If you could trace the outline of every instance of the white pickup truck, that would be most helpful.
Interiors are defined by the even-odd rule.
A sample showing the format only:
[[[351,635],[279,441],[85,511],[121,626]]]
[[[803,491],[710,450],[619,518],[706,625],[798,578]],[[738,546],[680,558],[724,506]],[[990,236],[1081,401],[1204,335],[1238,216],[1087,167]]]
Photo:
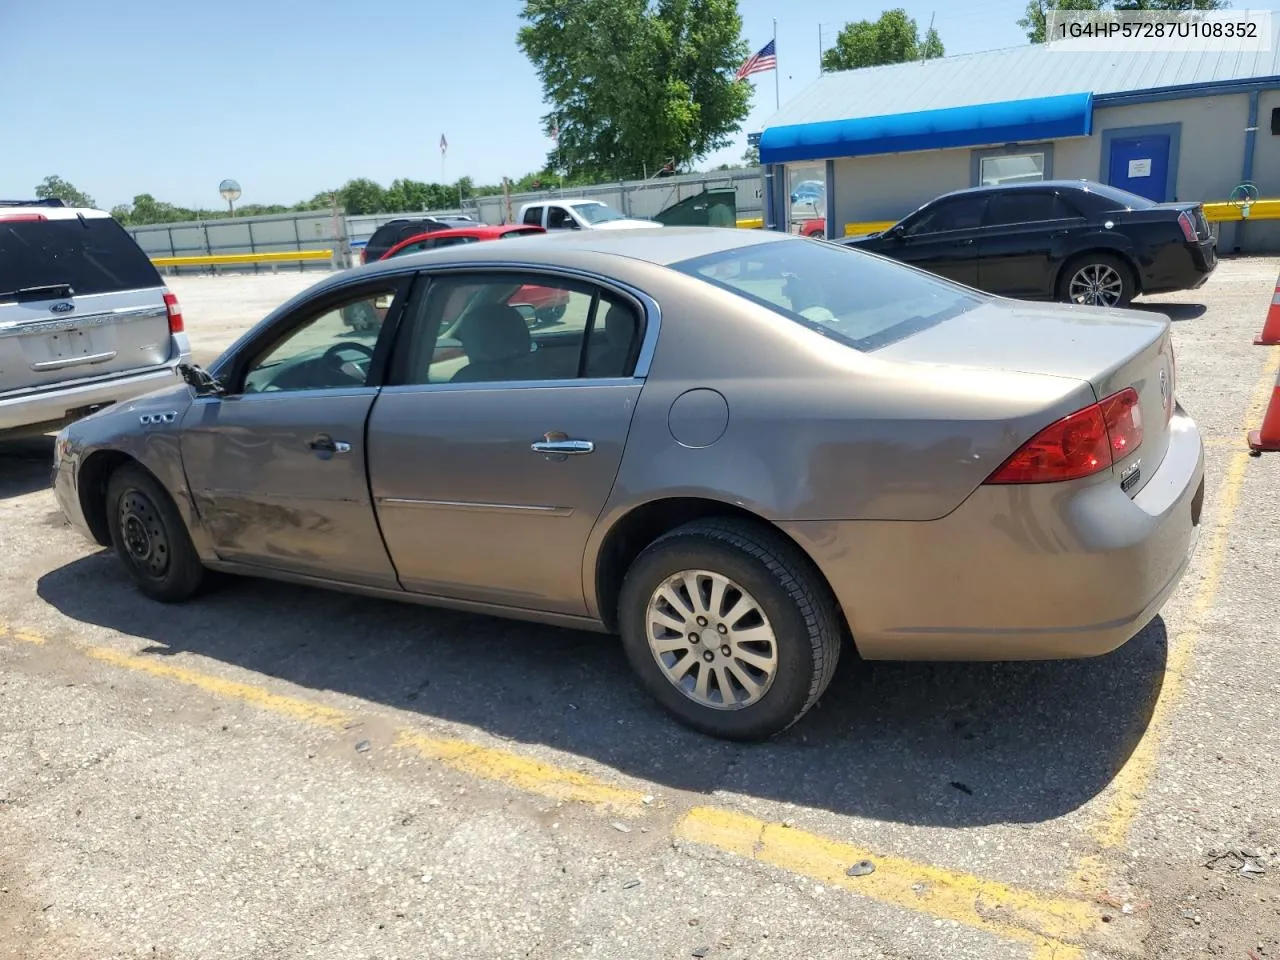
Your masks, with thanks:
[[[585,199],[572,199],[526,203],[519,208],[518,222],[525,225],[540,226],[547,230],[581,229],[661,228],[662,224],[652,220],[629,218],[600,201]]]

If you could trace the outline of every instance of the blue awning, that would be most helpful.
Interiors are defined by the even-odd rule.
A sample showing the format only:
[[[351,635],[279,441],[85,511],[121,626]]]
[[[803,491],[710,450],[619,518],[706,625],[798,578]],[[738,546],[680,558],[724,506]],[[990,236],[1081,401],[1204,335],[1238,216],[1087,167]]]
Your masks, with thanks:
[[[1082,93],[887,115],[774,127],[764,130],[760,140],[760,162],[766,164],[1031,141],[1090,135],[1092,126],[1092,93]]]

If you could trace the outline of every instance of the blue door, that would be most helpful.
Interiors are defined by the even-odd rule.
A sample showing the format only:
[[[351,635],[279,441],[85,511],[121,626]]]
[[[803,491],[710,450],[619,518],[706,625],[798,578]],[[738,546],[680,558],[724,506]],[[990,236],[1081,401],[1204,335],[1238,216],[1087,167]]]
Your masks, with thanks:
[[[1109,184],[1146,197],[1157,202],[1163,202],[1174,199],[1167,195],[1170,146],[1170,137],[1166,134],[1114,139],[1110,140]]]

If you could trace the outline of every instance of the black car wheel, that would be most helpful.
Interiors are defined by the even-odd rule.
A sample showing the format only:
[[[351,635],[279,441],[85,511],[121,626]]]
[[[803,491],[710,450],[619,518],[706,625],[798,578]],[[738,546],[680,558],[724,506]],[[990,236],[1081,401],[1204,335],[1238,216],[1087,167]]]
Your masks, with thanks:
[[[179,602],[194,596],[202,586],[205,573],[185,525],[169,494],[153,476],[137,465],[129,464],[119,468],[112,474],[107,486],[106,504],[109,529],[113,546],[131,577],[145,595],[161,602]]]
[[[1062,272],[1059,283],[1058,298],[1066,302],[1089,306],[1122,307],[1129,303],[1135,292],[1135,286],[1131,271],[1127,264],[1113,255],[1098,253],[1083,256],[1068,263]]]
[[[829,684],[837,662],[842,633],[834,598],[807,558],[793,543],[765,526],[715,518],[691,523],[661,536],[642,552],[625,576],[619,604],[619,621],[626,655],[649,693],[681,722],[700,732],[730,740],[763,740],[788,728],[809,710]]]

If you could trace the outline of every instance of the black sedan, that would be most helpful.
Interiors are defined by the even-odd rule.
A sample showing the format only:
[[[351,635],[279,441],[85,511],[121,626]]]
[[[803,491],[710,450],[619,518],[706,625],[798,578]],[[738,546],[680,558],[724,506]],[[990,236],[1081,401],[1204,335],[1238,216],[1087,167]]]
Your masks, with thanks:
[[[1199,202],[1158,203],[1130,192],[1087,180],[1029,182],[981,187],[949,193],[934,199],[884,232],[838,241],[848,246],[879,253],[991,293],[1021,299],[1047,299],[1103,306],[1124,306],[1137,294],[1192,289],[1203,285],[1217,264],[1216,245]]]

